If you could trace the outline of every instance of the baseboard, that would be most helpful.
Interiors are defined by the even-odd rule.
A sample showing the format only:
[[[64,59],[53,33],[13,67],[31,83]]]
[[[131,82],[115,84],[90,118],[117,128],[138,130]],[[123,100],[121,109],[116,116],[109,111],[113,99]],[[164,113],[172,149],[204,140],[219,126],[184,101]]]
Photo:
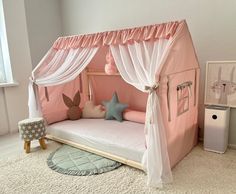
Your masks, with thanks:
[[[198,138],[199,142],[203,142],[203,138]]]
[[[228,147],[232,149],[236,149],[236,144],[228,144]]]
[[[7,132],[2,132],[1,131],[0,136],[4,136],[9,134],[8,130]]]

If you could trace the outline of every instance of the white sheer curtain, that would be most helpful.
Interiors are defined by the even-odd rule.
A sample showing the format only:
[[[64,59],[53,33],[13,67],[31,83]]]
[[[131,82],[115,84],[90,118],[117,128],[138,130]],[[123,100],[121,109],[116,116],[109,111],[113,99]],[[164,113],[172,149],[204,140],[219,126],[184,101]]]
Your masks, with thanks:
[[[51,49],[42,60],[37,67],[33,70],[32,75],[32,79],[29,85],[29,99],[28,103],[29,109],[29,118],[41,116],[41,112],[40,107],[38,103],[39,102],[38,97],[37,90],[35,89],[36,85],[46,86],[50,86],[62,84],[73,80],[80,74],[89,63],[92,59],[96,53],[99,47],[91,47],[87,48],[81,48],[75,49],[59,50]]]
[[[158,187],[162,187],[162,184],[165,183],[172,182],[172,176],[169,159],[167,148],[166,136],[161,113],[159,101],[156,91],[159,84],[156,79],[156,73],[160,67],[161,62],[164,56],[168,46],[168,40],[163,39],[159,39],[154,42],[150,41],[134,42],[134,44],[118,45],[111,45],[110,47],[117,67],[121,75],[125,81],[134,86],[138,89],[144,92],[149,92],[146,111],[146,116],[145,131],[146,137],[147,149],[144,154],[143,159],[143,166],[147,173],[148,177],[147,182],[149,186]]]

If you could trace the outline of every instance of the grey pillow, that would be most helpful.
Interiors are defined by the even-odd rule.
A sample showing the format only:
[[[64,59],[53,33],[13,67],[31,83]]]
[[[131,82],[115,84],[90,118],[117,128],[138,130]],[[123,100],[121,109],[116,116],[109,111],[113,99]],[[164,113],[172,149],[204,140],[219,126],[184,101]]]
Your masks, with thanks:
[[[113,95],[111,100],[109,101],[103,101],[102,103],[106,108],[106,112],[105,119],[108,120],[115,120],[115,119],[121,122],[123,119],[123,111],[129,106],[126,104],[121,103],[120,104],[116,91]]]

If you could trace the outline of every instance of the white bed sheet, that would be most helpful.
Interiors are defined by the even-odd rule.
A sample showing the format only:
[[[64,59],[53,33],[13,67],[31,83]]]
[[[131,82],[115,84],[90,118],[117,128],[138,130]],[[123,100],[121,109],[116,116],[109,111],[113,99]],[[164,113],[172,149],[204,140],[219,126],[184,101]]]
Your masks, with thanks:
[[[145,150],[144,124],[137,123],[128,121],[119,122],[114,120],[94,119],[79,119],[81,120],[71,121],[68,120],[52,124],[47,127],[47,133],[60,138],[71,141],[81,144],[103,151],[120,156],[124,158],[138,162],[141,162],[143,154]]]

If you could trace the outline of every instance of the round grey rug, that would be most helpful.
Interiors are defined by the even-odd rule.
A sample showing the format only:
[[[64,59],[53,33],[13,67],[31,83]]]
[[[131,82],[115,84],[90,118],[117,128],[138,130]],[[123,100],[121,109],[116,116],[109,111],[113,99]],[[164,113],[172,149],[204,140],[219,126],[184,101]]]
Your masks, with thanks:
[[[64,174],[78,176],[82,176],[98,174],[104,173],[115,169],[122,165],[121,163],[93,154],[67,145],[63,145],[63,146],[57,149],[57,150],[50,154],[47,160],[47,163],[49,167],[57,172]]]

